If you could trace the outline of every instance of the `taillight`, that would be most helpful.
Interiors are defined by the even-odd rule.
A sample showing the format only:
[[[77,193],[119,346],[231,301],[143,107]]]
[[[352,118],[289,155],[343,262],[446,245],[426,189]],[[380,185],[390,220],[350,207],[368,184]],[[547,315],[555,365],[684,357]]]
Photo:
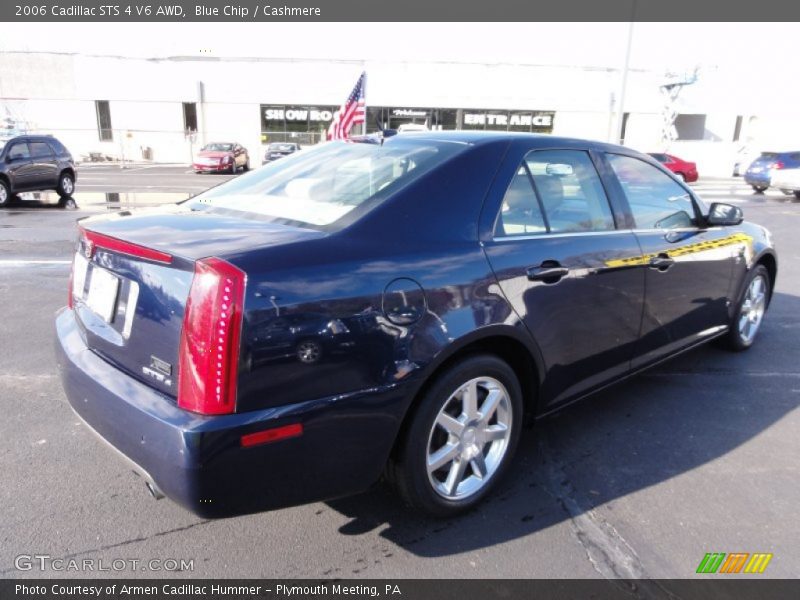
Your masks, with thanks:
[[[773,163],[772,168],[775,169],[783,169],[784,167],[784,163],[780,161],[776,161],[778,162]]]
[[[178,394],[178,404],[181,408],[208,415],[233,413],[236,399],[240,333],[241,329],[246,278],[245,274],[233,265],[217,258],[207,258],[196,261],[194,274],[185,310],[180,346]]]

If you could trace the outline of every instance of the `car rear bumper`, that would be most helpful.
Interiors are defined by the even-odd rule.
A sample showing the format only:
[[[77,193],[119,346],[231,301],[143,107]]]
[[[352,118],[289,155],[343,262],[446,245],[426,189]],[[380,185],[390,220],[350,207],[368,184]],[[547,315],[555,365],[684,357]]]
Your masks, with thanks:
[[[367,488],[380,477],[407,405],[405,388],[394,385],[331,398],[230,415],[206,417],[178,408],[173,399],[136,380],[102,359],[85,345],[71,310],[64,308],[56,316],[56,355],[63,386],[70,406],[90,429],[122,455],[132,470],[140,474],[156,496],[161,493],[201,516],[223,516],[276,508],[351,494]],[[241,446],[242,435],[295,423],[303,424],[302,436],[247,448]]]
[[[746,183],[750,185],[769,186],[771,181],[770,173],[766,172],[757,174],[745,173],[744,179]]]

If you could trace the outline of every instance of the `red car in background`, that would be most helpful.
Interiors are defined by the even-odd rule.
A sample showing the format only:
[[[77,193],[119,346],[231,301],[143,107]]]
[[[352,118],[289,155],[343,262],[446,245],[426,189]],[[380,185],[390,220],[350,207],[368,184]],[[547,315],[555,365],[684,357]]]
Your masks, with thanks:
[[[685,161],[675,156],[664,153],[649,153],[649,155],[657,160],[687,183],[696,182],[698,179],[698,173],[696,163]]]
[[[249,156],[247,151],[241,144],[229,142],[224,143],[220,142],[215,142],[207,144],[201,148],[193,162],[193,168],[196,173],[209,172],[226,172],[234,174],[241,168],[245,171],[249,170],[250,166]]]

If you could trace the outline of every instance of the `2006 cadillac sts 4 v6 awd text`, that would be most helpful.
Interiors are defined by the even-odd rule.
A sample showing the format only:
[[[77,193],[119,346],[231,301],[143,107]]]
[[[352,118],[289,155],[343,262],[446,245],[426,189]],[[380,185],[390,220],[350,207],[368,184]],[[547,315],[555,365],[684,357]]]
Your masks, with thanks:
[[[444,516],[476,505],[509,467],[525,420],[536,418],[669,356],[717,337],[734,351],[749,348],[759,328],[775,282],[777,261],[768,230],[742,221],[740,208],[723,204],[706,205],[653,159],[622,147],[556,137],[501,133],[438,132],[330,143],[302,151],[176,205],[132,214],[125,212],[81,221],[67,306],[57,314],[57,354],[66,394],[76,414],[131,462],[155,495],[165,495],[198,513],[213,516],[265,509],[356,493],[386,475],[409,504]]]

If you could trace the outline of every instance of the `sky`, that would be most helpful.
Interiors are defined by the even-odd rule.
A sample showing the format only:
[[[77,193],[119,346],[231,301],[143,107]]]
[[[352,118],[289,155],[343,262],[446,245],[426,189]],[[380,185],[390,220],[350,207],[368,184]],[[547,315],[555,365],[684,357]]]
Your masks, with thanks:
[[[149,58],[180,56],[327,58],[362,60],[428,60],[489,63],[497,62],[620,68],[624,62],[629,23],[368,23],[346,24],[308,23],[244,23],[71,23],[68,35],[64,35],[64,25],[52,23],[20,24],[6,28],[0,41],[0,50],[105,54]],[[689,71],[698,66],[742,73],[743,84],[748,81],[748,70],[764,68],[764,46],[768,45],[771,57],[793,56],[796,50],[797,23],[635,23],[633,29],[630,68],[674,72]]]

